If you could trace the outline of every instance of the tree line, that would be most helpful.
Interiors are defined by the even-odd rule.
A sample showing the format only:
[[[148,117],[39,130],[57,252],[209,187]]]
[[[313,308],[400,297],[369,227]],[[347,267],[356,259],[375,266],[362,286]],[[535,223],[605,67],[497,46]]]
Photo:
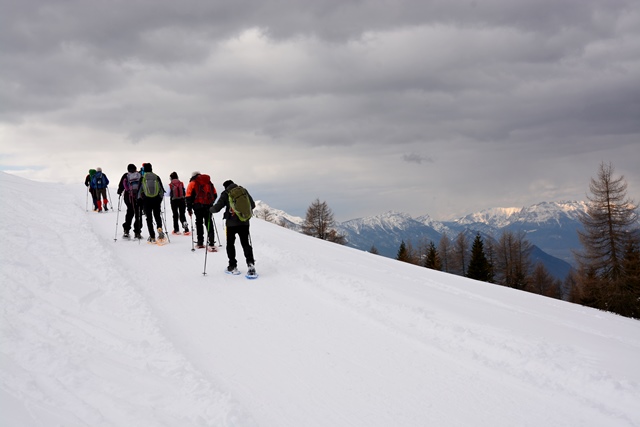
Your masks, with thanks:
[[[421,242],[416,246],[409,242],[401,242],[395,259],[429,268],[555,298],[564,299],[572,302],[634,318],[640,318],[640,230],[638,220],[638,206],[627,197],[627,184],[622,176],[615,178],[612,164],[601,163],[597,178],[591,178],[586,213],[580,217],[584,230],[578,232],[583,249],[574,252],[578,266],[563,281],[553,278],[542,263],[532,264],[531,259],[532,244],[527,240],[524,232],[505,231],[497,238],[476,234],[471,244],[469,231],[463,231],[452,239],[445,233],[437,244],[433,241]],[[376,247],[372,247],[371,252],[377,253]]]
[[[525,231],[504,231],[497,237],[464,231],[451,238],[445,232],[438,242],[423,240],[414,245],[411,241],[401,241],[396,260],[478,280],[568,301],[634,318],[640,318],[640,229],[638,221],[638,206],[627,197],[627,184],[623,176],[615,178],[612,164],[601,163],[597,178],[591,178],[586,212],[580,218],[584,230],[578,232],[583,249],[575,252],[578,267],[570,272],[564,281],[554,278],[542,263],[533,264],[531,260],[532,244],[527,240]],[[341,244],[346,244],[346,237],[337,233],[333,213],[327,204],[317,199],[308,207],[301,231],[306,235]],[[373,244],[369,252],[377,255],[378,251]]]

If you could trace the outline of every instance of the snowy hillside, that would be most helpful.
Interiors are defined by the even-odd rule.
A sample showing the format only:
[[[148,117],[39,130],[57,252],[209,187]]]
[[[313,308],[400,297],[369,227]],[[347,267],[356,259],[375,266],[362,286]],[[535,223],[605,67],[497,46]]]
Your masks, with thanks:
[[[207,255],[201,250],[192,252],[190,237],[176,236],[164,247],[122,240],[116,213],[85,212],[85,187],[37,183],[0,173],[1,225],[0,272],[2,310],[0,374],[0,418],[5,426],[182,426],[340,427],[437,426],[511,427],[516,426],[640,426],[640,322],[559,301],[425,269],[308,237],[258,219],[252,220],[252,235],[260,278],[252,281],[222,273],[227,261],[224,251]],[[223,239],[222,219],[215,215]]]

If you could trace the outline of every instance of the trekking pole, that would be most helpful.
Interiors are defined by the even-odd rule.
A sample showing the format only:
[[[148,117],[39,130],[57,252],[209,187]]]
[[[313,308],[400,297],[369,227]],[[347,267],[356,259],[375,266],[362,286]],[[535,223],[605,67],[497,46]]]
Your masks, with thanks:
[[[208,247],[209,241],[208,243],[209,237],[209,231],[207,228],[207,237],[206,235],[207,242],[205,248],[204,267],[203,271],[203,275],[206,276],[206,270],[208,251],[209,253]]]
[[[162,217],[164,226],[164,233],[167,239],[167,243],[171,243],[167,227],[166,219],[166,215]],[[164,207],[166,212],[166,198],[163,199],[163,200],[165,207]]]
[[[191,231],[192,243],[192,247],[191,251],[194,252],[195,252],[195,246],[194,248],[195,243],[194,238],[193,218],[192,214],[191,216],[190,214],[191,224]]]
[[[89,188],[87,185],[86,199],[85,206],[86,212],[88,212],[88,200],[89,192]]]
[[[219,247],[222,247],[221,241],[217,227],[215,220],[215,218],[212,213],[211,219],[212,218],[214,226],[215,233],[217,234],[218,239]]]
[[[119,216],[121,204],[122,197],[119,194],[118,210],[116,220],[116,225],[114,237],[114,242],[118,241],[117,240],[118,224],[119,220]],[[113,203],[112,206],[113,208]]]
[[[166,227],[166,198],[163,194],[163,205],[162,214],[164,226]],[[165,234],[167,234],[167,230],[168,231],[165,227]]]
[[[111,208],[113,211],[113,204],[111,200],[111,197],[110,192],[108,187],[106,187],[106,191],[108,198],[107,205],[106,203],[105,207],[108,207],[108,204],[111,203]]]

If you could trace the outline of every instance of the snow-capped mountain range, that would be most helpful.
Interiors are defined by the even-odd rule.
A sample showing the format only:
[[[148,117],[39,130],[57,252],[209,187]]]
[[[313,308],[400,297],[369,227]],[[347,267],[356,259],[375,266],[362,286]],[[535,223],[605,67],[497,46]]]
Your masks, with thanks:
[[[382,256],[395,257],[402,241],[411,242],[415,245],[425,240],[437,243],[445,232],[452,240],[461,232],[468,233],[471,238],[478,232],[489,238],[498,238],[503,230],[522,231],[527,232],[527,239],[537,247],[539,258],[555,277],[564,278],[574,262],[573,251],[580,249],[577,231],[582,227],[578,217],[586,211],[587,205],[582,201],[558,201],[556,202],[544,202],[521,208],[510,207],[506,208],[498,207],[484,210],[448,221],[438,221],[425,214],[415,218],[405,213],[392,211],[373,216],[349,220],[337,224],[338,231],[347,236],[347,245],[356,248],[367,251],[374,245]],[[304,218],[291,216],[282,211],[269,207],[265,202],[257,202],[257,211],[259,216],[269,212],[272,222],[281,223],[290,228],[299,230]]]

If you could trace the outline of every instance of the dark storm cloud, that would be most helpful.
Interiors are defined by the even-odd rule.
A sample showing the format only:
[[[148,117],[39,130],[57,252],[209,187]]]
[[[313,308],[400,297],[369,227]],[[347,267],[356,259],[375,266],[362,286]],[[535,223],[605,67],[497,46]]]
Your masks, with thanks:
[[[393,188],[400,181],[431,183],[436,175],[456,192],[429,190],[429,196],[449,210],[475,209],[480,200],[490,206],[499,201],[468,182],[482,164],[484,187],[501,186],[499,193],[521,205],[530,188],[543,189],[548,196],[575,197],[580,180],[587,180],[600,160],[612,160],[635,183],[640,180],[628,162],[640,136],[640,8],[635,0],[590,1],[380,1],[168,1],[0,0],[0,133],[29,145],[45,134],[56,140],[60,151],[74,151],[88,138],[116,142],[142,149],[149,144],[163,152],[216,152],[215,159],[228,146],[248,148],[263,161],[283,162],[285,166],[254,165],[265,186],[291,181],[300,183],[299,194],[314,190],[318,183],[345,191],[341,198],[358,197],[355,188],[378,192],[376,181],[394,167],[384,185]],[[10,145],[16,159],[19,144]],[[457,194],[461,201],[442,200]]]

